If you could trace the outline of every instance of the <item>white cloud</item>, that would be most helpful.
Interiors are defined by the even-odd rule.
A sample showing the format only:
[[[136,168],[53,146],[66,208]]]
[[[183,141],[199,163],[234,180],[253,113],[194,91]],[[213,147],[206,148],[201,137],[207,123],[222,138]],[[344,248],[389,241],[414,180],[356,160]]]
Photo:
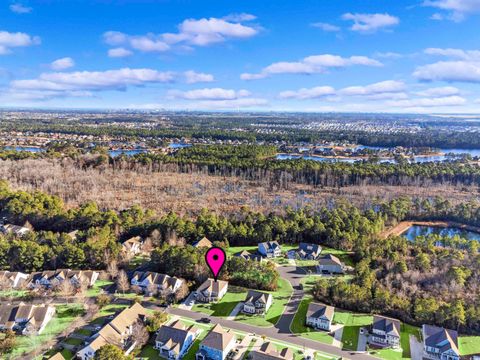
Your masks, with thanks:
[[[262,69],[261,73],[247,73],[241,74],[240,78],[244,80],[253,80],[265,78],[275,74],[308,74],[323,73],[332,68],[342,68],[355,65],[372,66],[382,66],[383,64],[376,60],[363,56],[353,56],[348,58],[344,58],[340,56],[328,54],[309,56],[297,62],[280,62],[274,63]]]
[[[238,91],[229,89],[217,88],[203,88],[205,89],[200,89],[185,91],[172,90],[168,92],[168,96],[172,98],[182,99],[189,100],[231,100],[248,97],[252,94],[246,90],[240,90]]]
[[[33,9],[30,7],[23,5],[19,3],[14,3],[9,6],[9,9],[13,12],[19,14],[26,14],[32,12]]]
[[[378,14],[380,13],[372,14],[357,14],[347,13],[341,16],[343,20],[352,20],[354,23],[350,30],[365,33],[372,33],[384,28],[387,28],[398,25],[400,22],[399,18],[388,14]]]
[[[480,13],[480,0],[425,0],[423,3],[424,6],[432,7],[443,10],[449,12],[450,18],[455,21],[462,21],[466,15]]]
[[[390,105],[388,106],[405,108],[432,107],[455,106],[460,106],[466,104],[466,99],[459,96],[447,96],[449,97],[427,98],[420,98],[416,99],[395,101],[391,101],[386,104]]]
[[[480,61],[443,61],[418,67],[413,74],[413,76],[422,81],[436,81],[459,82],[465,82],[480,83]]]
[[[195,103],[189,104],[189,107],[199,109],[224,110],[232,109],[253,108],[259,108],[267,106],[269,104],[267,100],[262,98],[242,98],[238,99],[229,100],[209,101],[200,101]]]
[[[221,18],[217,18],[187,19],[178,25],[178,33],[167,33],[159,34],[149,33],[145,35],[131,35],[116,31],[109,31],[103,34],[104,41],[109,45],[114,46],[122,46],[137,50],[144,52],[163,52],[171,50],[173,46],[207,46],[212,44],[225,42],[229,39],[242,39],[255,36],[259,32],[258,28],[242,24],[240,22],[255,20],[255,16],[248,14],[236,14]]]
[[[114,58],[120,58],[127,57],[133,55],[133,52],[122,47],[117,47],[119,48],[113,48],[108,50],[108,56]]]
[[[374,56],[379,58],[394,59],[398,59],[403,57],[403,55],[399,53],[393,52],[376,52]]]
[[[334,88],[329,86],[318,86],[320,87],[308,88],[303,88],[296,91],[284,91],[279,94],[279,97],[283,99],[300,99],[302,100],[307,99],[312,99],[326,97],[330,96],[335,95],[336,92]]]
[[[318,22],[316,23],[311,24],[311,26],[318,28],[326,32],[338,32],[342,29],[339,27],[328,23]]]
[[[72,67],[76,65],[75,64],[74,60],[70,57],[63,57],[65,58],[61,58],[54,61],[50,64],[51,69],[58,71],[60,70],[64,70]]]
[[[192,84],[204,82],[212,82],[215,80],[213,75],[212,74],[202,73],[198,73],[192,70],[191,70],[184,72],[185,80],[187,84]]]
[[[62,91],[91,91],[114,90],[124,90],[129,86],[140,86],[148,84],[173,82],[174,78],[174,74],[170,72],[161,72],[150,69],[137,69],[123,68],[118,70],[94,71],[42,73],[37,79],[19,80],[15,80],[10,83],[11,88],[16,90],[35,91],[41,90]]]
[[[444,97],[449,96],[456,95],[460,94],[460,90],[455,87],[447,86],[445,87],[441,87],[431,88],[421,91],[415,93],[416,95],[424,97]]]
[[[466,50],[451,48],[428,48],[424,50],[424,54],[432,55],[449,57],[453,58],[457,58],[465,60],[480,60],[480,50]]]
[[[22,32],[12,33],[5,31],[0,31],[0,55],[3,55],[11,53],[11,48],[22,47],[26,47],[40,44],[41,41],[39,37],[30,35]]]
[[[342,89],[340,92],[342,95],[355,96],[367,96],[392,93],[399,93],[405,91],[406,87],[404,82],[392,80],[385,81],[376,83],[365,86],[353,86]]]

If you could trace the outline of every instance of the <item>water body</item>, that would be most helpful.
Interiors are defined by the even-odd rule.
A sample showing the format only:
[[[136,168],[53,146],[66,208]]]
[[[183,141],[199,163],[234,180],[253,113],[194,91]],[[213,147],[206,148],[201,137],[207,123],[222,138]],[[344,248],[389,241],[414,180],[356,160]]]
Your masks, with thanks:
[[[192,145],[193,144],[179,143],[171,143],[169,146],[169,148],[171,148],[175,149],[191,147]]]
[[[23,146],[7,146],[3,148],[6,150],[24,151],[33,153],[44,152],[45,150],[45,149],[37,147]]]
[[[410,241],[414,241],[416,237],[421,236],[426,236],[431,234],[435,234],[439,235],[443,237],[453,237],[457,235],[464,239],[480,241],[480,233],[470,231],[454,227],[446,227],[448,228],[420,225],[414,225],[401,235],[406,238]]]
[[[109,154],[111,157],[115,157],[119,156],[123,154],[127,156],[132,156],[143,153],[147,153],[148,151],[144,149],[139,149],[127,150],[119,149],[117,150],[109,150]]]

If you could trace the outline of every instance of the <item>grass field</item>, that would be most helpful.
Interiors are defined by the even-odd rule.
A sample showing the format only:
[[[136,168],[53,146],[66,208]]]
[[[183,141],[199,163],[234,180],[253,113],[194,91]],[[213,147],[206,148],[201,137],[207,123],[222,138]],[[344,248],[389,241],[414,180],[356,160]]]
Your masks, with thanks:
[[[109,280],[97,280],[93,286],[87,290],[86,295],[89,297],[95,297],[99,295],[102,291],[104,287],[107,287],[113,284],[113,282]]]
[[[462,336],[458,338],[459,342],[459,348],[460,354],[464,356],[465,355],[476,354],[480,353],[480,336]]]
[[[17,343],[12,353],[14,358],[23,354],[30,353],[40,346],[40,344],[45,343],[49,341],[61,333],[78,317],[84,314],[83,304],[70,304],[66,305],[60,305],[56,306],[56,312],[53,318],[46,326],[40,335],[26,336],[17,336]],[[41,354],[34,354],[35,356],[39,356]]]
[[[149,344],[142,348],[142,349],[139,355],[138,354],[138,358],[152,360],[158,360],[162,359],[159,355],[159,351],[155,349],[154,349],[153,345]]]
[[[232,311],[239,302],[244,301],[247,293],[246,289],[239,287],[229,286],[228,291],[222,299],[218,303],[206,304],[195,304],[192,309],[192,311],[202,312],[208,315],[225,317],[229,316]]]
[[[371,325],[373,321],[373,316],[369,315],[357,314],[349,312],[339,311],[335,311],[333,323],[336,324],[343,324],[344,326],[342,337],[343,348],[346,350],[351,350],[356,351],[358,346],[359,332],[361,327]]]
[[[240,314],[234,320],[257,326],[268,327],[273,325],[277,323],[281,316],[284,310],[285,306],[288,302],[293,291],[291,284],[285,279],[279,279],[279,288],[274,292],[270,292],[273,297],[273,303],[265,316],[260,316]]]
[[[307,310],[309,305],[313,299],[309,298],[304,298],[300,304],[290,327],[291,331],[296,334],[306,338],[328,344],[332,344],[333,340],[333,337],[329,335],[326,331],[322,331],[316,330],[310,327],[305,326],[305,322]]]

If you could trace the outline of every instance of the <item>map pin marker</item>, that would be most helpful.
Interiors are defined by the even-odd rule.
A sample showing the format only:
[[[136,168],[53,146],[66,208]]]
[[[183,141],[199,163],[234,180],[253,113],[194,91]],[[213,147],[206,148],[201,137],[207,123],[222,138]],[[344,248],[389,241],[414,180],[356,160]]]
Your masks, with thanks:
[[[212,271],[215,281],[217,281],[218,274],[219,274],[222,268],[225,263],[226,258],[226,254],[224,250],[222,248],[216,247],[212,247],[206,252],[205,257],[206,262],[211,271]]]

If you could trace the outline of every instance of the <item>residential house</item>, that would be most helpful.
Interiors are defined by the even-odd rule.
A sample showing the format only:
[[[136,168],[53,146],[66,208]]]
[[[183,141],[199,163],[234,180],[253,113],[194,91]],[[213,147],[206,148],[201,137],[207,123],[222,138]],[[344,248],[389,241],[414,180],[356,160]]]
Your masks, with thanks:
[[[165,291],[169,293],[175,293],[182,285],[183,281],[178,278],[167,275],[154,272],[145,272],[135,271],[131,279],[131,286],[138,286],[147,292],[151,292],[152,288],[155,288],[159,291]]]
[[[343,274],[345,271],[345,267],[343,263],[335,256],[330,254],[323,256],[319,259],[319,262],[317,268],[319,273],[330,274]]]
[[[250,353],[251,357],[251,360],[294,360],[294,355],[293,351],[289,348],[284,348],[278,351],[274,344],[270,342],[266,342],[262,344],[259,350],[254,350]]]
[[[266,242],[260,243],[258,245],[258,252],[263,256],[269,258],[273,258],[281,256],[281,248],[277,241],[270,241]]]
[[[311,302],[308,307],[306,317],[306,325],[318,329],[329,331],[331,330],[331,325],[333,320],[334,314],[334,307],[318,303]]]
[[[242,258],[246,260],[249,260],[261,262],[263,261],[263,257],[260,254],[256,253],[251,253],[248,251],[245,250],[238,253],[234,254],[234,256]]]
[[[132,257],[133,256],[137,255],[142,252],[143,247],[144,243],[141,237],[140,236],[136,236],[129,239],[122,243],[122,252],[128,256]]]
[[[230,330],[225,331],[221,325],[217,324],[209,333],[200,344],[198,352],[196,354],[196,360],[225,360],[228,354],[232,351],[235,346],[236,342],[236,337]]]
[[[15,305],[9,305],[11,304],[0,305],[0,329],[5,330],[9,329],[24,335],[35,334],[40,334],[48,323],[52,318],[55,312],[55,307],[46,305],[29,305],[22,303]]]
[[[273,298],[271,294],[253,290],[249,290],[243,305],[243,312],[249,314],[266,314],[273,302]]]
[[[12,224],[2,224],[4,225],[0,225],[0,231],[4,234],[13,234],[18,237],[22,237],[24,236],[31,231],[29,228],[16,225]]]
[[[11,289],[20,288],[27,284],[26,283],[29,277],[29,275],[24,273],[19,272],[1,271],[0,272],[0,287],[2,286],[6,288],[13,288]]]
[[[215,281],[214,279],[209,278],[197,289],[196,294],[196,300],[206,303],[215,302],[221,299],[226,293],[228,289],[228,282],[220,280]]]
[[[321,245],[316,244],[304,243],[300,243],[299,248],[297,251],[297,254],[300,259],[309,260],[316,260],[320,256],[322,249]]]
[[[77,286],[84,284],[88,287],[92,287],[95,283],[99,276],[99,272],[90,270],[79,270],[61,269],[56,270],[39,272],[31,274],[30,283],[29,281],[28,287],[32,288],[41,287],[49,288],[54,287],[59,285],[66,280],[70,281],[72,285]]]
[[[400,343],[401,325],[399,320],[377,315],[375,315],[373,321],[372,329],[371,330],[370,341],[373,345],[377,345],[383,347],[389,347],[396,348],[400,347]]]
[[[140,304],[136,303],[130,307],[123,310],[118,314],[108,323],[102,327],[100,331],[99,331],[91,337],[92,341],[77,352],[76,357],[82,360],[89,360],[94,358],[96,351],[105,345],[110,344],[120,347],[127,356],[135,347],[136,343],[132,338],[135,324],[139,321],[145,321],[147,312]]]
[[[179,360],[184,356],[194,341],[198,334],[198,330],[192,325],[187,327],[178,320],[170,325],[163,325],[159,330],[155,340],[155,348],[159,350],[161,356],[174,360]]]
[[[213,245],[211,241],[208,238],[204,237],[202,239],[194,243],[193,246],[197,248],[211,248]]]
[[[460,360],[460,354],[458,346],[458,335],[457,331],[428,325],[423,325],[422,328],[423,341],[424,345],[424,350],[423,354],[424,358],[435,360]]]
[[[57,352],[57,353],[48,359],[49,360],[66,360],[64,356],[63,356],[61,352]]]

